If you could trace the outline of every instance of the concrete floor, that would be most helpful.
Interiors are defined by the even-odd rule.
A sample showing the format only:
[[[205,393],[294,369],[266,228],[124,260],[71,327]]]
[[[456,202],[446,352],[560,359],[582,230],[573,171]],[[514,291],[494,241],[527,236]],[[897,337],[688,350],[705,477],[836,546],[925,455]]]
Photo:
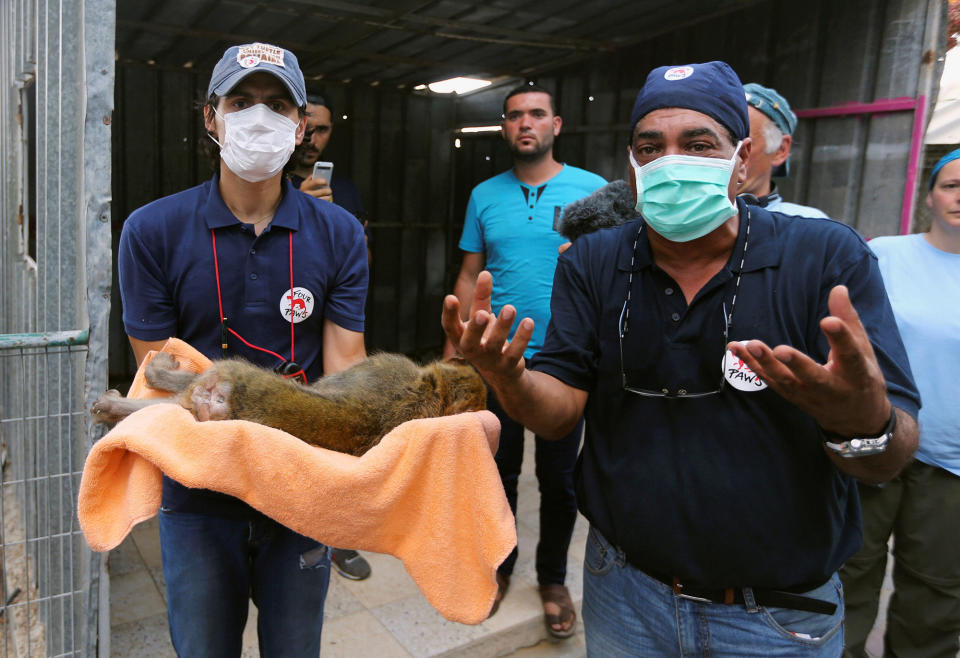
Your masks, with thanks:
[[[547,640],[534,569],[534,552],[538,530],[539,494],[533,472],[533,439],[526,441],[524,468],[519,487],[518,533],[520,553],[511,586],[496,615],[474,627],[444,620],[427,602],[398,559],[385,554],[363,553],[372,566],[373,575],[365,581],[350,581],[333,572],[326,602],[322,652],[323,657],[376,656],[380,658],[398,658],[440,656],[504,656],[581,658],[586,655],[579,610],[582,588],[582,558],[588,524],[579,517],[569,553],[568,586],[577,607],[579,633],[564,641]],[[112,657],[175,656],[168,636],[165,595],[156,518],[137,526],[126,540],[109,555]],[[257,657],[256,610],[252,603],[244,637],[244,657]]]

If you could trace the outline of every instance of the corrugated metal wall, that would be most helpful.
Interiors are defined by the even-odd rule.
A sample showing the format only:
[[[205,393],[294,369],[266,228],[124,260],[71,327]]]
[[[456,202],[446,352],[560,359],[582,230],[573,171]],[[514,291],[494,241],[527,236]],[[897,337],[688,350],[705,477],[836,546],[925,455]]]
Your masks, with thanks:
[[[944,0],[851,0],[847,2],[771,0],[746,3],[743,10],[675,28],[656,24],[631,47],[537,79],[556,92],[565,125],[556,150],[561,159],[611,179],[624,176],[628,116],[637,91],[650,68],[663,64],[723,59],[731,63],[743,79],[776,87],[799,109],[930,93],[939,73],[937,59],[944,43]],[[462,256],[456,247],[469,190],[480,181],[511,166],[498,135],[460,136],[462,148],[453,148],[457,127],[498,123],[505,87],[477,93],[460,99],[428,98],[363,86],[349,85],[325,89],[349,119],[338,124],[325,157],[354,178],[362,193],[373,230],[373,264],[368,315],[368,347],[427,356],[440,348],[439,311],[442,295],[451,289]],[[795,136],[792,176],[780,184],[787,199],[818,206],[870,236],[898,232],[913,117],[905,112],[886,115],[802,120]],[[195,156],[195,145],[202,135],[197,111],[190,105],[207,79],[208,72],[164,71],[125,64],[118,71],[117,103],[119,124],[114,154],[117,231],[121,220],[138,205],[196,182],[208,174]],[[117,367],[128,352],[115,311],[111,362],[118,378],[130,363]]]

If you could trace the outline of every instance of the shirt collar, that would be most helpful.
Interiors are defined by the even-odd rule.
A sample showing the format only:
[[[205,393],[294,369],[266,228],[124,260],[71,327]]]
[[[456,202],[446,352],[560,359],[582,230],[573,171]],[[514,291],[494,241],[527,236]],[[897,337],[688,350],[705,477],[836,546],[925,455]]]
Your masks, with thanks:
[[[207,227],[212,230],[241,223],[226,205],[219,191],[219,174],[215,174],[213,178],[208,182],[209,188],[207,197],[203,212]],[[299,191],[294,188],[289,180],[282,177],[282,196],[281,201],[270,224],[271,226],[284,228],[295,231],[299,229],[300,220],[297,195]]]
[[[749,206],[740,198],[736,202],[740,217],[739,233],[726,268],[733,272],[740,271],[741,256],[746,238],[747,212],[750,211],[750,229],[749,242],[743,268],[744,273],[776,266],[780,263],[782,248],[776,239],[776,225],[770,213],[764,209],[757,206]],[[638,219],[624,224],[619,238],[617,266],[620,271],[638,271],[650,267],[653,263],[646,229],[642,219]],[[634,258],[634,240],[638,241]],[[637,232],[644,225],[638,239]]]
[[[761,207],[765,208],[771,204],[781,200],[781,196],[775,182],[771,181],[771,190],[767,195],[758,198],[758,202]]]

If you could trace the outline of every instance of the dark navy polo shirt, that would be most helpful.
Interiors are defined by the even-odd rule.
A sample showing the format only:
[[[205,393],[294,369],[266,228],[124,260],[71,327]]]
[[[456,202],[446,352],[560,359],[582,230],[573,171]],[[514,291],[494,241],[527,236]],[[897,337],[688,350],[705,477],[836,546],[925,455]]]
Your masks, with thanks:
[[[771,389],[742,391],[727,384],[720,394],[697,399],[646,398],[622,390],[618,327],[630,271],[634,272],[629,332],[624,341],[624,365],[633,386],[651,390],[710,391],[719,385],[724,352],[723,304],[730,308],[747,230],[747,207],[740,201],[740,233],[728,264],[688,304],[675,281],[653,263],[644,228],[639,235],[635,264],[631,267],[632,248],[643,220],[581,237],[558,261],[546,345],[529,365],[589,393],[586,409],[586,436],[576,471],[577,501],[584,515],[641,570],[705,587],[793,588],[824,583],[861,544],[861,518],[854,480],[834,467],[822,449],[823,438],[815,421]],[[790,344],[824,364],[829,348],[818,322],[828,314],[827,299],[832,286],[845,284],[870,336],[894,405],[916,416],[920,402],[874,256],[855,230],[834,220],[792,218],[751,206],[749,244],[729,334],[730,340],[761,339],[769,345]]]
[[[362,223],[364,219],[364,214],[361,197],[358,189],[351,179],[335,172],[332,177],[330,184],[335,204],[345,209]],[[299,188],[304,178],[294,173],[286,174],[294,188]],[[371,237],[369,226],[364,226],[364,232],[369,242]]]
[[[364,308],[368,279],[366,249],[361,226],[348,212],[333,204],[299,193],[285,180],[282,200],[269,226],[257,237],[251,225],[241,223],[224,204],[216,177],[200,186],[157,200],[133,212],[124,224],[119,246],[118,265],[125,330],[129,336],[146,341],[163,340],[172,336],[180,337],[211,359],[222,359],[217,287],[211,232],[215,232],[221,299],[229,325],[249,343],[291,358],[291,325],[289,313],[291,246],[295,318],[303,318],[294,324],[293,356],[312,382],[323,374],[322,350],[323,320],[328,319],[347,330],[364,331]],[[235,499],[205,491],[207,503],[197,502],[190,491],[165,478],[164,506],[206,512],[221,507],[235,511],[246,508]],[[240,357],[271,369],[281,362],[275,357],[248,347],[231,334],[226,357]]]

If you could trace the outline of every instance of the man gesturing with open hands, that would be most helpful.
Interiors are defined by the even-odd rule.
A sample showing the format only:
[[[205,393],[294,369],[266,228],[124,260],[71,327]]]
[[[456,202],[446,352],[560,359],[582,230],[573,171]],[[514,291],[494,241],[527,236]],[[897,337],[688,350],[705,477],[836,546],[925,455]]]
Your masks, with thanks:
[[[639,93],[631,117],[630,163],[639,219],[581,236],[558,259],[544,347],[527,362],[522,355],[534,323],[525,317],[507,342],[517,311],[506,305],[495,318],[489,311],[490,274],[481,272],[466,321],[456,297],[445,298],[442,323],[448,338],[487,380],[509,415],[544,437],[561,436],[584,413],[587,430],[576,469],[577,504],[591,524],[585,552],[583,614],[589,655],[838,656],[842,650],[844,601],[836,571],[861,544],[860,509],[854,477],[877,483],[898,473],[916,448],[919,398],[873,254],[853,228],[827,219],[791,219],[737,199],[751,148],[746,104],[738,76],[722,61],[654,69]]]

